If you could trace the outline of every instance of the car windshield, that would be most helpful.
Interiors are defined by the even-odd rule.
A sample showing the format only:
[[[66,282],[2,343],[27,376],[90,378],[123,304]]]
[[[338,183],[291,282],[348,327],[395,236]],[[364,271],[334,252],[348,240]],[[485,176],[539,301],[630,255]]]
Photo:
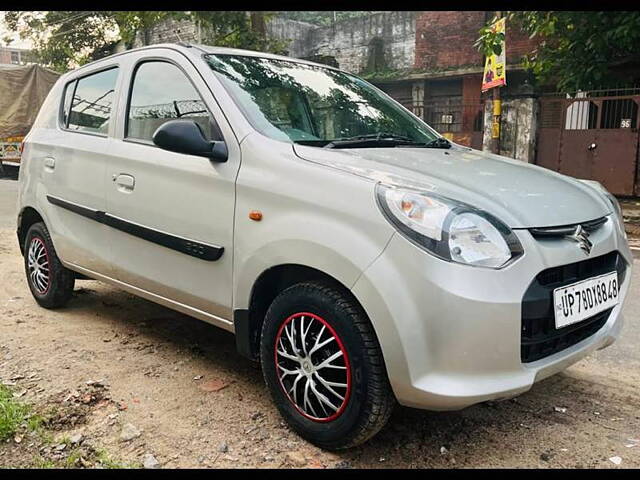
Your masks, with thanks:
[[[274,139],[329,148],[351,148],[371,146],[387,146],[420,145],[440,148],[442,139],[438,134],[388,97],[360,78],[328,68],[285,60],[237,55],[211,54],[204,57],[256,129]]]

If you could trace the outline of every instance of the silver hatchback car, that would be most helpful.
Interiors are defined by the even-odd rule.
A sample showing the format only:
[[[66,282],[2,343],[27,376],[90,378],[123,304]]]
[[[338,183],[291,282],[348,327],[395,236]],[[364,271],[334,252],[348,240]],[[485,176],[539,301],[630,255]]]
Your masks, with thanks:
[[[621,308],[629,288],[632,261],[617,201],[598,183],[573,179],[548,170],[451,143],[377,88],[355,76],[324,65],[269,54],[185,44],[162,44],[116,54],[63,75],[50,93],[24,143],[17,228],[29,286],[37,302],[45,308],[62,307],[70,299],[76,278],[95,278],[235,333],[239,353],[261,362],[266,384],[281,415],[305,438],[326,449],[348,448],[369,439],[385,424],[395,403],[432,410],[460,409],[481,401],[510,398],[616,339],[622,326]]]

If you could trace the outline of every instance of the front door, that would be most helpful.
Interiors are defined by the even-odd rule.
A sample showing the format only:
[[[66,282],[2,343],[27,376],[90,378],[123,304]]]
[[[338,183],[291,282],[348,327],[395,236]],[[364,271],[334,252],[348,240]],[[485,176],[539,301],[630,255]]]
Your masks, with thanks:
[[[129,100],[122,110],[124,123],[123,138],[115,142],[107,170],[107,210],[114,278],[125,283],[195,310],[226,320],[231,318],[232,286],[233,223],[235,196],[235,181],[240,161],[238,144],[227,124],[220,124],[221,115],[209,90],[191,63],[175,51],[167,50],[162,59],[138,57],[132,71]],[[226,163],[217,163],[206,158],[161,150],[152,143],[153,132],[163,123],[176,118],[196,120],[210,140],[226,140],[230,156]]]

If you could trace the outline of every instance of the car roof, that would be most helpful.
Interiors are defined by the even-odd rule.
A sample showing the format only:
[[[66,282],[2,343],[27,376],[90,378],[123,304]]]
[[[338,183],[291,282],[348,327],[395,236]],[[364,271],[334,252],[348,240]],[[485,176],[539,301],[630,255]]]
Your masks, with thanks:
[[[160,48],[168,48],[180,51],[188,56],[199,56],[203,54],[220,54],[244,56],[281,60],[310,65],[338,71],[340,70],[329,65],[313,62],[297,58],[290,57],[263,52],[233,48],[212,46],[182,42],[174,43],[160,43],[136,48],[113,54],[86,64],[65,74],[65,77],[70,74],[74,74],[83,70],[100,64],[108,61],[116,57],[127,55],[142,51]]]

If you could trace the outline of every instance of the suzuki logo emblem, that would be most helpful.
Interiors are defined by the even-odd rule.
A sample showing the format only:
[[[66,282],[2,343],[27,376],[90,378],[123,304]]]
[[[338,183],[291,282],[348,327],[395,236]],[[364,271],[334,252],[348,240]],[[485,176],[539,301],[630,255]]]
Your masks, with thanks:
[[[593,244],[589,239],[589,235],[587,231],[583,229],[582,225],[577,225],[572,235],[567,235],[567,238],[574,241],[578,243],[580,248],[588,255],[590,254]]]

